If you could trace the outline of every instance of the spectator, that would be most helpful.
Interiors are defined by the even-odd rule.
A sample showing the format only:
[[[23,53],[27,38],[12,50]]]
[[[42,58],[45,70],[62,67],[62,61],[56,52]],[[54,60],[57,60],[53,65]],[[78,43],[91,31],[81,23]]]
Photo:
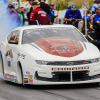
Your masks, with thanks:
[[[24,11],[24,7],[21,7],[21,12],[23,16],[23,26],[25,22]]]
[[[0,19],[3,23],[2,27],[5,27],[5,31],[6,29],[10,32],[14,29],[20,26],[20,20],[19,16],[17,12],[13,11],[14,7],[13,5],[9,4],[7,8],[7,11],[2,15]],[[11,27],[9,27],[10,24]]]
[[[33,9],[32,8],[31,6],[29,13],[28,11],[27,16],[29,25],[31,25],[30,22],[30,14]],[[36,0],[28,0],[30,5],[32,5],[32,3]]]
[[[58,17],[58,15],[55,16],[54,13],[53,8],[54,10],[54,6],[55,4],[54,3],[50,3],[49,7],[50,5],[50,12],[49,17],[53,25],[54,21],[54,18]]]
[[[40,8],[40,4],[37,2],[35,2],[32,4],[33,10],[30,15],[30,19],[31,25],[46,25],[51,24],[49,17],[48,17],[46,12]]]
[[[92,14],[95,14],[97,12],[95,10],[98,6],[100,2],[100,0],[94,0],[94,4],[95,3],[92,7]]]
[[[68,9],[65,14],[64,21],[67,21],[67,25],[73,25],[78,28],[78,24],[80,20],[81,22],[82,18],[81,13],[77,8],[76,10],[76,5],[72,5],[71,8],[72,9]]]
[[[90,25],[91,17],[88,13],[88,11],[86,12],[87,18],[87,30],[88,28],[90,32]],[[85,36],[85,14],[83,17],[83,25],[82,32]]]
[[[20,21],[20,26],[23,26],[23,16],[21,12],[21,8],[18,8],[17,11],[19,15],[21,22]]]
[[[96,11],[97,13],[93,15],[92,14],[91,20],[91,24],[94,24],[95,32],[95,36],[96,34],[97,42],[100,38],[100,7],[99,5],[96,9]]]
[[[50,8],[48,4],[44,3],[46,0],[39,0],[40,4],[40,8],[41,8],[47,13],[48,17],[50,13]]]

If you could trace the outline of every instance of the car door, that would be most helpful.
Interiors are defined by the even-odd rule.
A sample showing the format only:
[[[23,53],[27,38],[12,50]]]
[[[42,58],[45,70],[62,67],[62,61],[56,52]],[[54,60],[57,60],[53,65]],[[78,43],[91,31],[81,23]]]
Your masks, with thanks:
[[[18,56],[18,52],[19,52],[17,48],[18,48],[19,37],[20,31],[18,30],[13,31],[7,38],[8,42],[8,44],[6,46],[6,53],[5,55],[6,59],[5,60],[6,64],[5,62],[6,66],[6,70],[8,73],[15,72],[16,74],[17,62]]]

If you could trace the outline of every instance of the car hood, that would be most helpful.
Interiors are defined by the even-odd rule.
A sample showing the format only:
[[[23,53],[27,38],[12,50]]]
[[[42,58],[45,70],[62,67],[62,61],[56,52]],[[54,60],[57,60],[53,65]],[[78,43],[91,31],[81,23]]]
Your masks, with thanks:
[[[35,44],[39,47],[44,51],[49,54],[58,56],[67,57],[73,57],[78,55],[82,53],[84,49],[83,48],[82,44],[78,41],[77,40],[73,40],[67,37],[51,37],[47,38],[42,38],[36,42],[33,43]]]
[[[59,41],[58,46],[56,42],[59,40],[55,40],[55,42],[51,41],[52,42],[48,41],[47,41],[43,39],[42,38],[41,42],[39,42],[40,40],[34,43],[31,43],[25,44],[21,46],[20,45],[20,50],[21,48],[28,53],[28,55],[30,54],[33,58],[37,60],[41,60],[42,58],[42,60],[55,61],[69,61],[84,60],[89,59],[100,58],[100,52],[96,46],[91,43],[87,42],[77,41],[72,41],[72,40],[68,38],[66,39],[70,40],[65,43],[62,42],[65,39],[63,37],[63,40],[58,39],[60,40]],[[78,49],[72,52],[71,50],[74,46],[74,49],[78,48]],[[64,50],[62,51],[57,51],[57,49]],[[65,53],[65,51],[69,52],[71,53]],[[67,47],[68,43],[70,43],[69,47],[68,45]],[[54,50],[53,51],[53,52],[50,51]],[[61,45],[61,41],[62,43]],[[69,42],[70,41],[72,42]],[[53,44],[55,45],[52,45]],[[72,45],[73,44],[75,45]]]

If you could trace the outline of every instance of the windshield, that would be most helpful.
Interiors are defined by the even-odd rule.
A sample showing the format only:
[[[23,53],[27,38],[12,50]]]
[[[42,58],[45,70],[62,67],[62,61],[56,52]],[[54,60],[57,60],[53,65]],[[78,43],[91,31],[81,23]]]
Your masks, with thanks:
[[[86,42],[85,38],[82,36],[82,35],[77,29],[73,28],[68,28],[64,27],[62,28],[41,28],[31,29],[25,30],[23,31],[22,44],[31,43],[32,42],[36,42],[42,38],[55,37],[67,37],[73,40],[85,41]]]

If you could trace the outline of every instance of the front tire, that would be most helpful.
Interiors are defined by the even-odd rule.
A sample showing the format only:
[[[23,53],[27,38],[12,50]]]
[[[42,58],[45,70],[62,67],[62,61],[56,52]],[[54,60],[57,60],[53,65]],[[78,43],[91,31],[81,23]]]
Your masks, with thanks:
[[[17,67],[18,65],[17,70],[18,74],[17,72],[18,81],[18,84],[23,84],[23,74],[22,67],[20,62],[19,61]]]
[[[22,67],[20,62],[18,62],[18,83],[23,85],[25,87],[29,86],[26,84],[24,84],[23,77],[23,72]]]

